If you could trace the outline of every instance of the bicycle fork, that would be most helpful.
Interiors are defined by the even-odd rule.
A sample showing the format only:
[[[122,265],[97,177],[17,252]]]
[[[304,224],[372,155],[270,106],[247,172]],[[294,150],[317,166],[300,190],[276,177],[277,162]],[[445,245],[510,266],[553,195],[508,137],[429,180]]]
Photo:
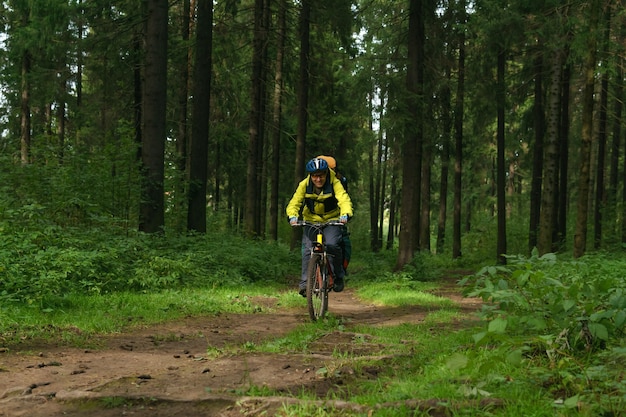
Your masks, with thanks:
[[[334,282],[332,271],[329,262],[329,254],[325,251],[323,243],[323,234],[321,230],[316,234],[316,241],[313,248],[313,252],[321,254],[322,260],[322,269],[316,278],[318,280],[319,288],[325,291],[329,291],[332,289]],[[326,285],[324,285],[324,277],[326,277]]]

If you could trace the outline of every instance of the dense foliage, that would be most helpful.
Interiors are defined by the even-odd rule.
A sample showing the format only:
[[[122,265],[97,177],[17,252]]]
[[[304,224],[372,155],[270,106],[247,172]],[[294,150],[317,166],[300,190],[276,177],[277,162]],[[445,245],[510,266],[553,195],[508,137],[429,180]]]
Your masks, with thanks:
[[[532,258],[516,257],[508,267],[487,267],[478,272],[474,290],[467,293],[472,296],[478,296],[489,302],[484,308],[483,314],[491,323],[492,335],[500,334],[509,337],[519,333],[524,334],[535,333],[548,346],[557,351],[592,351],[623,339],[626,320],[626,289],[622,273],[624,259],[603,255],[579,260],[558,262],[554,253],[539,257],[535,254]],[[490,334],[483,334],[476,338],[479,342]]]
[[[297,254],[291,253],[286,245],[271,241],[250,245],[238,234],[232,233],[227,216],[213,215],[208,234],[143,234],[130,227],[128,221],[113,214],[118,209],[106,204],[116,200],[107,197],[137,189],[126,183],[121,185],[115,181],[100,183],[92,168],[99,165],[98,161],[85,165],[56,167],[52,170],[45,166],[34,165],[25,170],[10,171],[1,187],[0,204],[0,275],[0,300],[43,305],[48,297],[72,293],[96,295],[122,291],[155,291],[169,288],[196,287],[208,288],[257,282],[268,280],[284,279],[298,263]],[[109,207],[111,212],[104,212],[102,207]]]
[[[289,251],[288,247],[274,243],[246,245],[241,237],[226,238],[216,233],[204,236],[183,236],[166,239],[151,235],[136,234],[132,236],[112,235],[104,229],[95,228],[86,233],[76,229],[50,227],[41,231],[10,236],[4,239],[0,251],[3,279],[0,288],[0,302],[24,302],[45,307],[45,300],[51,297],[74,293],[99,295],[113,292],[132,291],[154,291],[183,287],[204,288],[247,284],[284,278],[298,261]]]
[[[553,253],[540,256],[535,252],[530,258],[522,257],[509,258],[512,262],[507,267],[487,267],[462,282],[468,286],[467,295],[482,297],[485,302],[481,315],[486,323],[484,331],[474,334],[474,343],[494,352],[486,359],[475,355],[459,355],[451,360],[459,368],[474,367],[482,369],[482,374],[497,373],[497,363],[506,363],[516,366],[530,366],[537,384],[548,388],[558,400],[554,405],[569,409],[578,409],[586,415],[600,415],[606,412],[619,414],[624,405],[622,399],[626,393],[621,372],[614,367],[623,360],[625,354],[624,331],[626,320],[626,286],[623,279],[624,257],[620,255],[602,254],[571,260],[558,259]]]

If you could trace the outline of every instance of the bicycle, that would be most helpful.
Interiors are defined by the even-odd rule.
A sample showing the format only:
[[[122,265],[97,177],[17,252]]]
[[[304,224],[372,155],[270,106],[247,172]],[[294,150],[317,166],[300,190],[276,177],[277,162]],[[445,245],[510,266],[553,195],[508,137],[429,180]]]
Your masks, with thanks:
[[[333,276],[329,258],[333,256],[327,253],[324,238],[323,229],[327,226],[345,226],[344,223],[337,221],[331,221],[320,223],[305,221],[300,220],[292,226],[309,226],[316,230],[316,240],[313,244],[311,250],[311,257],[308,264],[307,273],[307,281],[306,296],[309,315],[312,321],[316,321],[323,318],[328,310],[328,293],[333,289]]]

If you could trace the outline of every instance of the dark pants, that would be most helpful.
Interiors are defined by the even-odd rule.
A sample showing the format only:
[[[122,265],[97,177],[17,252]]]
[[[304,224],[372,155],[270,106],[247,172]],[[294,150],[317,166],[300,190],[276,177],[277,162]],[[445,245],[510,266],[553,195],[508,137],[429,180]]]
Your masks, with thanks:
[[[342,226],[326,226],[323,230],[326,248],[330,261],[333,277],[340,280],[344,278],[345,272],[343,268],[343,256],[340,244],[342,240]],[[309,226],[304,226],[303,231],[302,274],[299,289],[306,288],[308,263],[310,259],[312,245],[316,240],[317,230]]]

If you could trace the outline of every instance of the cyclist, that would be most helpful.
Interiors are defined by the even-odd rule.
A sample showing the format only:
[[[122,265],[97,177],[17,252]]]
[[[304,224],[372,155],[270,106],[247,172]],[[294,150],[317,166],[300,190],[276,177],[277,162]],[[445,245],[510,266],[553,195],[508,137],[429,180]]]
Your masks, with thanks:
[[[290,224],[296,225],[300,211],[304,220],[312,222],[325,222],[335,220],[346,224],[353,214],[351,199],[333,170],[329,168],[328,163],[323,158],[313,158],[306,165],[307,177],[299,183],[286,209]],[[331,264],[334,280],[333,290],[339,292],[343,290],[345,272],[343,268],[343,257],[341,248],[342,232],[343,226],[327,226],[324,230],[324,234],[327,250],[332,260]],[[303,229],[303,240],[304,248],[302,256],[302,272],[299,287],[299,292],[302,296],[306,296],[307,272],[312,243],[316,238],[316,230],[306,225]]]

